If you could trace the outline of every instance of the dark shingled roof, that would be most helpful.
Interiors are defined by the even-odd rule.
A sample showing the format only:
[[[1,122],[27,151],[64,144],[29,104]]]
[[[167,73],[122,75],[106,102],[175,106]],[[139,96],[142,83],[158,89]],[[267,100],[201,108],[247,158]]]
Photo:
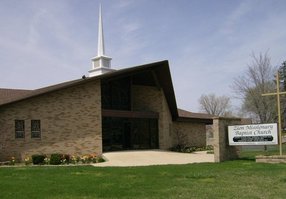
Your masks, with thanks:
[[[196,122],[210,124],[208,123],[212,123],[212,116],[206,114],[198,113],[194,113],[186,111],[179,109],[178,111],[175,97],[169,65],[168,60],[147,64],[119,70],[100,75],[99,76],[83,78],[58,84],[34,90],[28,90],[6,89],[0,89],[0,107],[9,104],[27,99],[58,90],[86,83],[92,81],[100,79],[101,80],[110,80],[125,77],[131,76],[135,78],[137,82],[143,83],[143,85],[154,84],[158,87],[162,88],[166,98],[173,120],[184,121]],[[145,75],[149,75],[154,80],[150,80]]]
[[[53,85],[51,86],[33,90],[29,90],[11,89],[1,89],[0,87],[0,106],[12,103],[26,99],[33,97],[50,92],[67,87],[70,85],[72,85],[76,82],[81,81],[79,80],[75,80],[73,81],[66,82],[59,84]],[[5,94],[2,94],[2,92],[5,93],[4,90],[9,90],[8,93],[10,93],[10,97],[5,97]]]
[[[32,92],[32,90],[13,89],[4,88],[0,88],[0,105],[6,103],[8,101],[12,101],[17,98],[21,97],[28,94]]]
[[[182,121],[182,122],[186,121],[202,123],[208,124],[212,124],[213,122],[213,118],[216,116],[204,113],[197,113],[186,111],[187,110],[178,109],[178,117],[179,115],[178,121]]]

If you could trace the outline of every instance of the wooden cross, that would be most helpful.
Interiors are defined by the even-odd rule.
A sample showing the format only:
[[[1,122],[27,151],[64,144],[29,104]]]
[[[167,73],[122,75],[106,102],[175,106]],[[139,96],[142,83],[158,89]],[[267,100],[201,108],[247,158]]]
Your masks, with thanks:
[[[276,94],[277,104],[278,120],[278,124],[279,140],[279,146],[280,156],[282,156],[282,131],[281,118],[280,101],[280,95],[286,94],[286,92],[280,92],[280,87],[279,70],[276,75],[276,92],[274,93],[266,93],[261,95],[264,96],[275,96]]]

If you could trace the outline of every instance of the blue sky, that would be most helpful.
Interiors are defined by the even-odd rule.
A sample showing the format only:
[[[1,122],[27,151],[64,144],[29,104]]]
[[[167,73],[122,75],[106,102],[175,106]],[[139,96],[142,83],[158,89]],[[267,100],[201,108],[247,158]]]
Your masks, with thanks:
[[[242,74],[246,69],[251,60],[250,53],[268,52],[273,66],[279,66],[286,58],[286,11],[286,0],[157,0],[24,0],[0,0],[0,7],[0,88],[14,88],[33,89],[79,78],[91,68],[91,58],[96,55],[97,45],[98,10],[100,1],[103,7],[103,15],[106,55],[113,57],[112,67],[116,69],[124,68],[162,60],[169,60],[178,107],[193,111],[199,111],[198,99],[203,94],[214,93],[218,95],[226,95],[233,96],[231,85],[234,78]]]

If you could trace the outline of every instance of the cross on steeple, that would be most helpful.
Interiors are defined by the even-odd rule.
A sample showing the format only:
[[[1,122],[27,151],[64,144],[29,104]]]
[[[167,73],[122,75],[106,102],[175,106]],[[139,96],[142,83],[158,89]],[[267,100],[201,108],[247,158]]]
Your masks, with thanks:
[[[89,77],[91,77],[103,74],[107,72],[113,71],[113,69],[111,69],[111,60],[112,58],[105,55],[104,36],[103,30],[102,11],[101,4],[99,7],[99,15],[98,34],[98,43],[97,56],[93,58],[92,59],[92,68],[89,72]]]

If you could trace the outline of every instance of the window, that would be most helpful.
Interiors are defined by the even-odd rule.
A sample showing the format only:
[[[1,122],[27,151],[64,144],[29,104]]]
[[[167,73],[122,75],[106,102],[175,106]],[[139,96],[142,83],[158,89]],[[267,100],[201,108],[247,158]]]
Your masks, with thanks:
[[[31,138],[41,138],[41,125],[40,120],[31,120]]]
[[[131,82],[130,78],[124,78],[122,79],[118,79],[111,81],[102,82],[101,90],[102,96],[102,108],[104,109],[125,110],[130,110],[131,108]]]
[[[25,138],[25,124],[24,120],[15,120],[15,138]]]

